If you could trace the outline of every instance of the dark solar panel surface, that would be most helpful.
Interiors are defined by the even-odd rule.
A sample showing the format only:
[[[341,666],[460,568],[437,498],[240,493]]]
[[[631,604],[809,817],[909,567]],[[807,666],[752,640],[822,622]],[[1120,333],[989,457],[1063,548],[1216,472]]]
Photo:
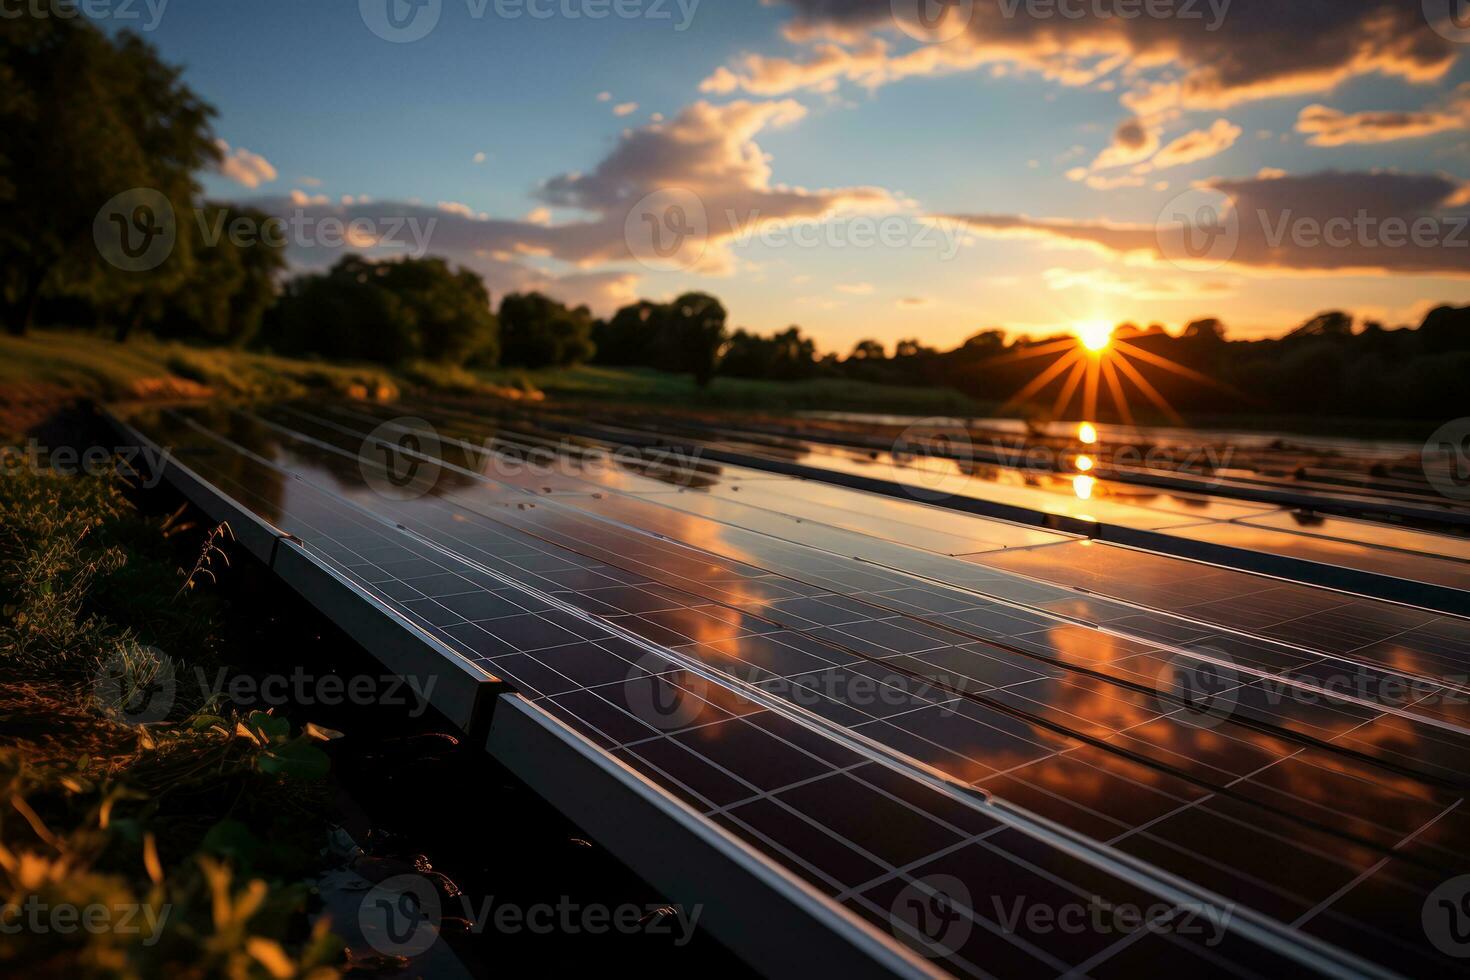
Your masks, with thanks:
[[[1425,938],[1419,918],[1426,897],[1442,880],[1470,869],[1461,806],[1467,733],[1455,678],[1470,652],[1464,621],[1317,590],[1171,559],[1171,579],[1125,595],[1147,569],[1116,571],[1085,593],[1097,545],[999,522],[950,514],[925,528],[922,509],[888,508],[863,529],[865,493],[749,474],[658,472],[644,465],[517,468],[518,441],[490,424],[438,417],[444,436],[424,460],[441,460],[428,495],[395,501],[368,486],[383,447],[366,434],[400,412],[314,405],[223,414],[173,413],[140,422],[194,470],[281,528],[469,661],[500,678],[705,814],[887,931],[903,892],[945,874],[966,883],[969,930],[942,961],[957,974],[1005,976],[1081,972],[1097,975],[1166,964],[1240,975],[1290,969],[1283,952],[1328,943],[1398,972],[1453,968]],[[1019,903],[1160,902],[1161,882],[1183,882],[1243,906],[1237,925],[1218,945],[1178,930],[1034,934],[1001,914]],[[1215,679],[1209,711],[1171,680],[1182,663]],[[1421,684],[1412,700],[1389,687],[1408,676]],[[790,499],[803,513],[781,513],[783,488],[801,487]],[[1321,619],[1309,636],[1290,629],[1304,615]],[[1327,683],[1348,674],[1356,683],[1345,692]],[[1142,554],[1109,547],[1108,560]]]
[[[1086,499],[1078,498],[1069,475],[1003,466],[973,466],[945,458],[871,450],[864,451],[799,439],[782,439],[779,447],[717,437],[702,440],[707,444],[747,454],[752,460],[779,458],[830,471],[915,486],[921,492],[933,487],[946,495],[972,498],[1023,508],[1041,515],[1056,515],[1147,531],[1158,531],[1200,541],[1285,556],[1470,591],[1470,567],[1442,556],[1464,555],[1470,539],[1443,534],[1405,533],[1387,525],[1364,529],[1349,522],[1334,522],[1338,534],[1314,533],[1280,507],[1186,492],[1176,492],[1104,479],[1090,481]]]

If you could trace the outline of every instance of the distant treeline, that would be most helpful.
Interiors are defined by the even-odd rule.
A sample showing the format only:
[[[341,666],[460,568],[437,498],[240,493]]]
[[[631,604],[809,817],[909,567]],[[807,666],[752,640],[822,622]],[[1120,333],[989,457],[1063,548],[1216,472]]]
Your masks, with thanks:
[[[269,217],[245,207],[202,201],[195,174],[221,160],[222,149],[209,128],[214,112],[147,43],[125,32],[110,38],[82,19],[20,18],[0,32],[0,202],[0,314],[8,331],[21,335],[35,323],[108,328],[122,341],[137,330],[203,344],[248,346],[280,353],[394,365],[422,361],[454,366],[548,368],[593,363],[688,373],[702,386],[718,375],[790,381],[826,377],[956,389],[984,403],[1002,404],[1068,351],[1053,338],[1009,340],[1003,329],[982,330],[951,351],[934,350],[918,340],[899,341],[892,352],[868,339],[845,355],[821,351],[794,326],[769,336],[727,327],[727,311],[717,298],[696,291],[667,302],[639,301],[604,320],[535,292],[501,296],[497,308],[480,275],[433,257],[378,262],[348,254],[329,269],[288,276],[283,240],[227,232],[263,228]],[[1307,413],[1404,418],[1465,415],[1470,361],[1470,308],[1441,307],[1416,327],[1391,329],[1338,312],[1321,313],[1277,340],[1231,341],[1218,319],[1198,319],[1175,337],[1156,327],[1119,326],[1116,336],[1145,357],[1132,361],[1151,387],[1178,411],[1201,413]],[[1053,407],[1069,372],[1060,372],[1025,408]],[[1151,401],[1124,378],[1139,416],[1148,416]],[[1111,400],[1102,397],[1098,416],[1109,418]]]

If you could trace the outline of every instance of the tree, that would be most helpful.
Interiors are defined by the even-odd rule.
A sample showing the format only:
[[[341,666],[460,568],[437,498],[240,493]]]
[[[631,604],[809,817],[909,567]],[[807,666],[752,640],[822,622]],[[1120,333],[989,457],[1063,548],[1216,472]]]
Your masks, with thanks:
[[[695,292],[681,295],[663,311],[658,335],[657,366],[665,370],[693,374],[698,387],[706,387],[714,376],[727,340],[726,327],[727,312],[719,300],[707,294]]]
[[[651,365],[654,359],[653,353],[665,306],[642,299],[637,303],[619,309],[609,321],[597,321],[593,328],[592,337],[596,350],[597,363],[618,366]]]
[[[460,364],[470,361],[487,366],[498,364],[500,352],[499,326],[491,309],[491,298],[480,275],[465,269],[453,270],[444,259],[435,257],[379,263],[375,267],[377,285],[395,295],[413,314],[416,328],[415,351],[417,357],[440,363]]]
[[[499,350],[497,326],[482,279],[472,271],[453,271],[443,259],[433,257],[376,263],[357,255],[347,255],[324,274],[305,274],[289,282],[266,324],[261,341],[274,351],[291,354],[310,353],[333,358],[395,364],[419,358],[457,364],[472,361],[482,364],[496,364]]]
[[[593,318],[587,307],[570,308],[538,292],[524,294],[509,294],[503,298],[500,309],[502,360],[507,364],[531,368],[566,367],[590,361],[596,352],[592,339]]]
[[[82,289],[122,319],[122,333],[180,284],[191,263],[194,230],[189,211],[197,189],[192,174],[219,157],[208,126],[214,111],[179,80],[180,70],[161,61],[152,47],[130,32],[110,38],[83,18],[23,17],[8,20],[0,36],[0,65],[5,65],[4,95],[0,95],[0,129],[5,132],[6,152],[0,160],[0,193],[6,194],[6,221],[0,231],[0,263],[7,330],[19,334],[30,328],[39,297],[47,289]],[[99,233],[131,234],[130,220],[147,236],[171,229],[175,238],[164,261],[149,270],[127,271],[104,262],[92,232],[100,219]],[[114,229],[99,212],[119,195],[127,195],[115,208],[121,220]],[[136,200],[140,189],[155,195]]]
[[[1331,311],[1318,314],[1288,334],[1286,339],[1291,340],[1313,338],[1346,338],[1352,336],[1353,317],[1349,314],[1339,311]]]
[[[799,327],[792,326],[767,338],[742,330],[737,330],[728,343],[720,363],[720,373],[728,376],[775,380],[799,380],[813,376],[817,366],[815,342],[801,335]]]
[[[186,280],[164,301],[162,314],[148,327],[160,336],[202,340],[213,343],[241,346],[252,340],[259,331],[265,313],[276,300],[277,280],[286,267],[283,244],[259,233],[269,218],[260,211],[223,204],[207,204],[200,210],[200,221],[211,232],[196,251],[194,266]],[[232,226],[251,230],[249,237],[229,234]]]
[[[869,361],[876,360],[880,361],[886,359],[886,352],[884,346],[876,340],[866,339],[857,343],[849,356],[849,360]]]
[[[1225,325],[1217,318],[1206,318],[1190,322],[1185,328],[1181,336],[1186,340],[1208,343],[1224,342],[1225,336]]]

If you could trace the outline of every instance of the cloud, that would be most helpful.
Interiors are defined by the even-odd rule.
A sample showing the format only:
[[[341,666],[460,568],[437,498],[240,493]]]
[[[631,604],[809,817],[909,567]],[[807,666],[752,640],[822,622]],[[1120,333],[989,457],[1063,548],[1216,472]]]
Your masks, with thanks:
[[[1136,163],[1148,158],[1156,152],[1160,144],[1158,134],[1141,119],[1135,117],[1121,123],[1114,132],[1112,143],[1092,162],[1092,170],[1104,169]]]
[[[472,155],[472,162],[477,165],[482,164],[486,161],[487,157],[486,153],[483,151],[478,151]]]
[[[1234,284],[1221,280],[1198,282],[1191,279],[1120,274],[1106,269],[1077,270],[1057,267],[1045,269],[1042,277],[1048,288],[1054,291],[1070,292],[1080,288],[1136,300],[1186,300],[1200,295],[1223,296],[1234,292]]]
[[[926,308],[932,306],[934,301],[929,297],[911,296],[899,299],[896,305],[902,308]]]
[[[536,230],[548,239],[553,254],[577,263],[615,261],[633,257],[624,235],[629,221],[638,219],[637,209],[651,195],[674,192],[689,196],[706,220],[696,234],[706,254],[699,270],[711,273],[728,271],[730,260],[725,248],[729,240],[768,224],[802,220],[821,220],[847,210],[898,207],[898,202],[882,188],[869,187],[811,190],[772,184],[769,158],[753,139],[764,129],[791,125],[802,118],[807,110],[793,100],[753,102],[738,101],[718,106],[701,101],[686,107],[675,119],[625,131],[614,149],[591,172],[562,174],[545,182],[538,193],[544,204],[589,212],[593,219]]]
[[[851,295],[871,295],[875,290],[873,284],[866,282],[858,282],[854,283],[849,283],[839,284],[834,287],[836,291]]]
[[[1138,172],[1167,169],[1213,157],[1234,145],[1242,132],[1241,128],[1222,118],[1217,120],[1207,129],[1195,130],[1173,140],[1157,152]]]
[[[611,92],[603,91],[598,93],[596,97],[598,102],[609,102],[612,98]]]
[[[1090,188],[1104,191],[1143,186],[1146,181],[1142,176],[1132,175],[1124,175],[1110,176],[1094,174],[1080,177]]]
[[[1470,187],[1442,175],[1388,172],[1325,172],[1301,176],[1268,175],[1236,180],[1218,179],[1199,185],[1200,200],[1184,210],[1197,214],[1211,193],[1220,200],[1218,227],[1236,237],[1217,238],[1206,224],[1179,227],[1165,213],[1157,225],[1038,218],[1019,215],[951,215],[974,231],[992,237],[1030,238],[1060,246],[1085,248],[1146,265],[1172,263],[1190,268],[1185,235],[1205,234],[1228,244],[1224,252],[1209,252],[1214,264],[1225,264],[1245,270],[1350,275],[1395,273],[1470,277],[1470,216],[1463,210],[1470,201]]]
[[[1403,111],[1396,110],[1360,112],[1349,114],[1318,104],[1302,108],[1296,123],[1296,132],[1310,134],[1309,145],[1329,147],[1351,144],[1368,144],[1423,137],[1446,131],[1465,129],[1469,107],[1464,100],[1447,110]]]
[[[639,103],[635,102],[618,103],[613,109],[614,116],[623,117],[629,115],[637,111],[639,107]]]
[[[797,14],[785,32],[788,39],[809,44],[813,54],[805,60],[744,58],[705,81],[716,93],[725,84],[768,95],[778,95],[841,78],[871,86],[914,74],[929,74],[1002,62],[1037,71],[1066,85],[1090,84],[1118,71],[1126,102],[1142,116],[1170,108],[1218,109],[1257,99],[1325,91],[1355,76],[1379,72],[1420,83],[1441,78],[1456,58],[1458,47],[1432,29],[1417,3],[1406,0],[1241,0],[1177,5],[1179,16],[1121,18],[1111,5],[1075,4],[1067,17],[1058,4],[1052,17],[1015,10],[1019,0],[975,0],[973,14],[959,37],[896,55],[870,47],[877,35],[903,37],[895,29],[892,0],[781,0]]]
[[[320,187],[323,183],[320,179],[310,176],[300,176],[296,181],[302,185],[309,187]]]
[[[909,207],[879,187],[807,189],[773,183],[770,158],[754,139],[766,128],[793,125],[806,113],[801,104],[786,100],[771,102],[692,103],[673,119],[624,131],[609,153],[589,172],[566,172],[544,181],[536,192],[542,204],[521,219],[490,217],[458,202],[377,202],[346,198],[335,205],[325,196],[294,189],[289,196],[250,201],[253,207],[309,225],[329,219],[344,225],[360,219],[380,233],[358,235],[353,244],[376,256],[403,255],[414,227],[424,232],[423,251],[457,261],[486,275],[493,290],[539,288],[559,298],[588,302],[598,309],[633,297],[642,268],[606,268],[636,259],[628,229],[638,225],[644,202],[675,191],[687,196],[706,218],[695,233],[700,258],[689,272],[720,275],[733,268],[732,241],[769,224],[822,220],[861,210]],[[341,246],[294,245],[289,254],[293,262],[325,266],[341,255]],[[399,247],[388,247],[381,232],[398,229]],[[573,216],[553,224],[552,209]],[[559,273],[547,270],[558,262],[570,267]]]
[[[276,168],[265,158],[242,147],[232,149],[224,139],[216,139],[215,143],[222,155],[219,165],[219,171],[222,175],[232,179],[246,187],[253,189],[276,179],[278,175]]]

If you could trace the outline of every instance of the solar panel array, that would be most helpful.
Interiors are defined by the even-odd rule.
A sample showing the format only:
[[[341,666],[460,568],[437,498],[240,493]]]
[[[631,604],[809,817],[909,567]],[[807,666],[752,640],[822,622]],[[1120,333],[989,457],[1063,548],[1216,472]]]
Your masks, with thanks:
[[[845,908],[961,976],[1116,975],[1174,967],[1230,975],[1273,975],[1286,970],[1387,975],[1458,969],[1461,962],[1425,924],[1445,882],[1470,872],[1466,817],[1470,620],[1244,572],[763,470],[628,451],[607,425],[570,438],[524,414],[495,418],[443,407],[345,403],[159,412],[133,421],[203,479],[300,541],[310,554],[474,666],[504,683]],[[1216,523],[1272,519],[1280,508],[1205,498],[1196,502]],[[1176,520],[1179,495],[1159,507],[1119,503],[1116,519]],[[1394,553],[1416,567],[1427,539],[1399,539]],[[887,460],[887,477],[919,483],[914,466]],[[1356,524],[1331,539],[1371,538],[1372,524]],[[1144,909],[1148,921],[1121,922],[1118,909]]]

